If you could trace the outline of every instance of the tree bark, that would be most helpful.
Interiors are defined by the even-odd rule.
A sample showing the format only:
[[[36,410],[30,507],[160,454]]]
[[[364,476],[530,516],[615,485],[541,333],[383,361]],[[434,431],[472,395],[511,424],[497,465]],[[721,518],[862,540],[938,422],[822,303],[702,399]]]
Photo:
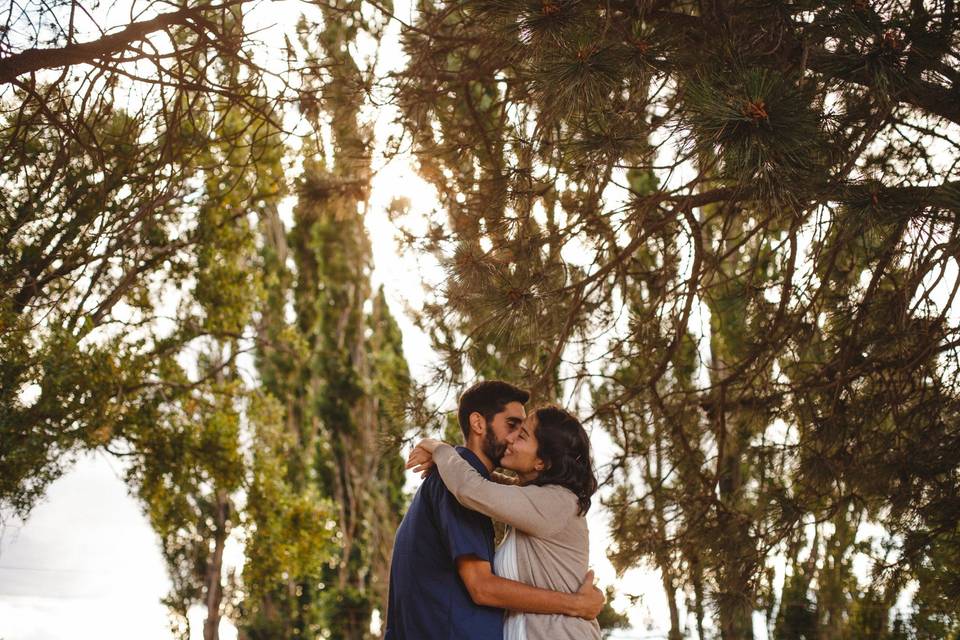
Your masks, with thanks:
[[[38,71],[92,62],[121,52],[133,43],[144,39],[151,34],[177,24],[184,25],[200,14],[203,9],[197,7],[159,15],[153,19],[132,23],[117,33],[105,36],[93,42],[69,44],[65,47],[46,49],[29,49],[0,60],[0,84],[8,83],[21,75]]]
[[[701,562],[699,556],[695,550],[687,548],[685,552],[693,590],[693,604],[696,621],[698,640],[706,640],[704,627],[705,613],[705,604],[703,580],[703,572]]]
[[[669,536],[666,525],[665,516],[666,505],[664,503],[662,492],[656,491],[653,493],[654,507],[654,517],[658,540],[655,554],[657,563],[660,569],[662,585],[667,600],[670,618],[670,630],[668,636],[668,640],[682,640],[682,633],[680,627],[679,612],[676,600],[677,592],[677,582],[669,547]],[[655,455],[654,478],[648,475],[646,479],[648,486],[657,486],[663,484],[662,454],[661,441],[662,435],[658,424],[655,434],[656,441],[654,448]]]
[[[225,491],[219,489],[216,494],[216,500],[214,508],[215,531],[214,536],[215,543],[213,553],[207,565],[206,584],[206,597],[207,617],[204,623],[204,640],[219,640],[219,624],[221,616],[220,610],[223,594],[221,579],[222,571],[223,554],[227,535],[226,522],[229,511],[229,502]]]

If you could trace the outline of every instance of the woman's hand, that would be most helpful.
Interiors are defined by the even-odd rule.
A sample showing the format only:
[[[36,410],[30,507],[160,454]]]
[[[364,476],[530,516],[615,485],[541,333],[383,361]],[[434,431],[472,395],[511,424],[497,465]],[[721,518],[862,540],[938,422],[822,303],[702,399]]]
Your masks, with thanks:
[[[405,466],[406,469],[411,469],[416,473],[421,473],[421,478],[426,478],[429,474],[434,466],[432,458],[434,450],[440,445],[445,443],[436,439],[428,438],[420,441],[411,452]]]

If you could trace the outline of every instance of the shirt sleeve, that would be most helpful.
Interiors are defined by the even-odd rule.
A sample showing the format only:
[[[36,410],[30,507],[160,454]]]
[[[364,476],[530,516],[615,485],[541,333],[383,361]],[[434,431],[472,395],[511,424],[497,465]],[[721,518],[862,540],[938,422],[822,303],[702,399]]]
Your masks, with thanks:
[[[513,485],[502,485],[486,479],[479,473],[449,445],[441,445],[434,450],[433,459],[442,480],[451,493],[462,505],[510,525],[527,534],[536,537],[547,537],[563,528],[578,512],[579,506],[574,494],[565,488],[557,486]]]
[[[433,488],[434,504],[438,527],[449,551],[451,560],[455,562],[460,556],[473,555],[492,563],[492,551],[493,537],[492,524],[480,514],[466,508],[456,500],[439,479],[433,478],[437,485]]]

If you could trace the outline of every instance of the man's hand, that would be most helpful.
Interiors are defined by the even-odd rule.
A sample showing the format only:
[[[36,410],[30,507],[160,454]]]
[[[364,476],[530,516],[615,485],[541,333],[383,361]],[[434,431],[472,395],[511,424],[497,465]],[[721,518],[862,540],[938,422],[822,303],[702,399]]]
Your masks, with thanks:
[[[514,611],[545,614],[556,614],[583,618],[589,620],[595,619],[604,605],[605,597],[593,584],[594,574],[592,570],[588,572],[579,590],[573,593],[564,593],[547,590],[493,575],[491,563],[474,555],[465,555],[457,558],[457,567],[459,575],[472,599],[476,604]]]
[[[602,609],[605,602],[605,595],[594,585],[594,570],[589,570],[584,579],[583,583],[575,594],[576,600],[576,610],[574,614],[578,617],[588,620],[596,619]]]

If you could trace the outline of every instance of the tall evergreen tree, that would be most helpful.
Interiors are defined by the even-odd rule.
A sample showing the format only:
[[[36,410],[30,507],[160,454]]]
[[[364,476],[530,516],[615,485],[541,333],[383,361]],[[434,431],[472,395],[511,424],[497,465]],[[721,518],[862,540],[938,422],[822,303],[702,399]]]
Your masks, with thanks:
[[[388,309],[383,292],[371,290],[372,255],[363,217],[370,181],[372,130],[360,115],[365,101],[364,82],[371,72],[358,64],[353,49],[361,29],[378,38],[380,26],[362,14],[360,1],[324,7],[320,26],[302,20],[298,29],[311,66],[325,73],[307,77],[300,108],[316,131],[305,143],[292,230],[286,233],[277,216],[266,220],[271,308],[264,314],[261,334],[265,337],[258,362],[266,387],[275,397],[286,399],[285,422],[296,438],[297,452],[287,469],[287,483],[298,492],[314,492],[329,502],[337,549],[331,561],[264,590],[261,597],[272,604],[250,603],[261,614],[247,619],[246,632],[252,638],[328,633],[330,638],[357,639],[369,638],[373,611],[385,612],[388,568],[392,539],[403,504],[403,465],[395,445],[404,428],[403,414],[411,384],[402,350],[400,332]],[[322,133],[322,121],[330,117],[329,139]],[[293,322],[287,323],[287,301],[292,300]]]

